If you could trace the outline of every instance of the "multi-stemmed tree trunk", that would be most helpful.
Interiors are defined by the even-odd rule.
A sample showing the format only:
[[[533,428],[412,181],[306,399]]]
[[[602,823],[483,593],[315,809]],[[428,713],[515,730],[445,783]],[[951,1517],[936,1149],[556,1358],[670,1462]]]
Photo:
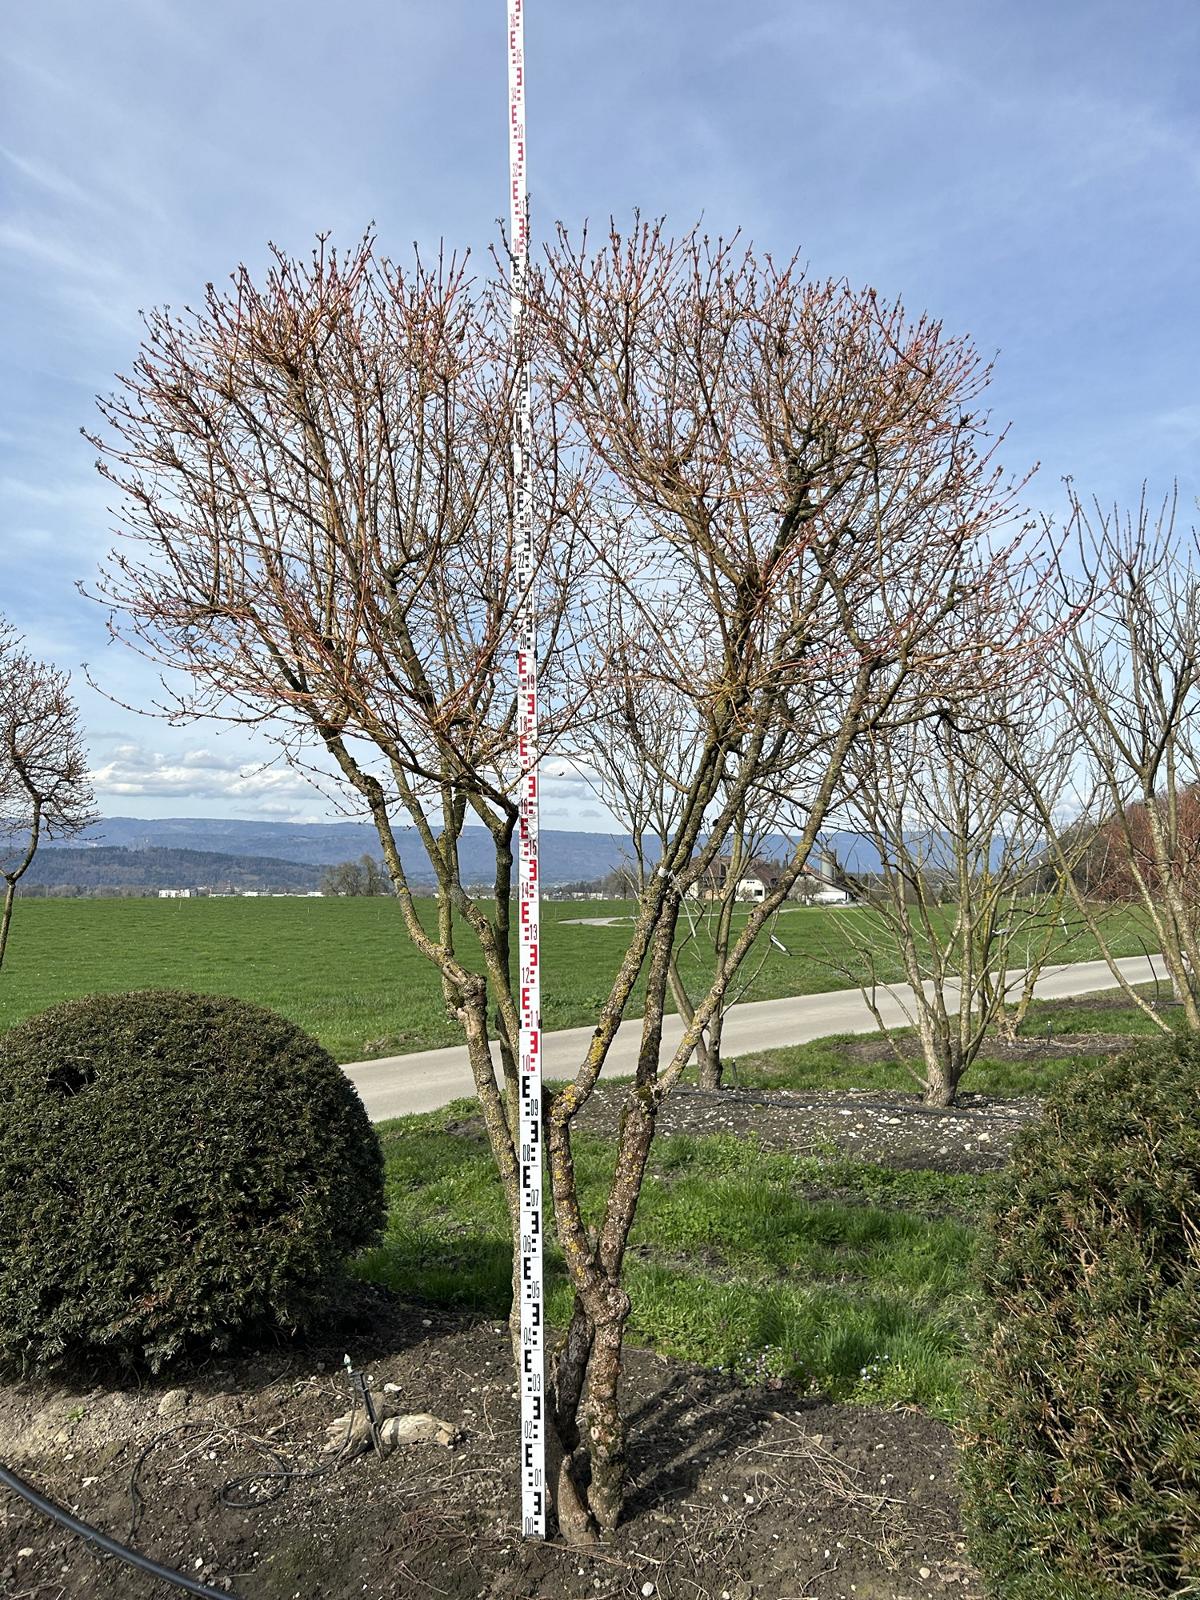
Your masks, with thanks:
[[[1005,594],[993,549],[1016,492],[1001,478],[974,410],[989,375],[967,343],[878,300],[693,234],[677,242],[640,228],[596,255],[562,237],[530,284],[528,314],[538,386],[534,438],[538,637],[544,747],[592,769],[598,744],[622,753],[626,777],[663,786],[659,858],[642,876],[628,948],[574,1077],[541,1108],[555,1227],[576,1301],[549,1373],[553,1489],[560,1527],[580,1541],[616,1524],[624,1496],[626,1437],[617,1388],[630,1305],[621,1270],[660,1108],[732,988],[756,940],[804,867],[849,752],[865,731],[916,713],[907,692],[914,662],[942,662],[949,697],[965,650],[1004,650],[986,606],[960,618],[962,593]],[[154,313],[132,374],[102,407],[101,465],[123,495],[123,545],[98,585],[121,630],[154,658],[192,674],[181,710],[249,709],[302,760],[325,760],[374,822],[407,935],[439,972],[448,1009],[459,1020],[516,1241],[518,1237],[517,1018],[509,967],[516,802],[514,627],[518,607],[510,448],[515,376],[504,291],[473,285],[453,261],[408,272],[376,257],[369,240],[344,259],[321,245],[307,265],[280,256],[262,287],[244,271],[193,314]],[[722,950],[676,1050],[664,1060],[660,1034],[680,907],[744,817],[784,792],[805,810],[793,853],[775,885]],[[599,1215],[584,1215],[573,1168],[574,1122],[595,1089],[640,978],[645,992],[637,1070],[626,1095],[613,1181]],[[437,926],[423,925],[396,843],[398,823],[415,826],[437,880]],[[489,830],[496,864],[491,898],[468,892],[458,853],[467,822]],[[457,935],[466,924],[481,954],[468,960]],[[495,1037],[502,1062],[498,1085],[488,1045]]]
[[[96,819],[76,708],[69,694],[67,675],[27,655],[13,629],[0,619],[0,875],[4,882],[3,906],[0,910],[0,967],[8,946],[18,885],[30,867],[43,838],[71,838]]]

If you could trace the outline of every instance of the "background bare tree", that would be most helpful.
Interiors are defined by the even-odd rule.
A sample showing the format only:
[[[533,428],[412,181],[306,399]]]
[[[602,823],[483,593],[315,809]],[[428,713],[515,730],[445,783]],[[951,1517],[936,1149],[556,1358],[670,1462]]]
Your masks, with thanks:
[[[321,875],[320,885],[322,894],[333,896],[379,896],[392,894],[392,884],[381,861],[365,852],[358,860],[340,863],[328,867]]]
[[[42,840],[71,837],[96,820],[76,706],[69,695],[69,675],[34,659],[22,649],[22,641],[8,623],[0,619],[0,872],[5,884],[3,908],[0,914],[0,966],[7,950],[18,883],[30,867]]]
[[[739,907],[747,897],[743,887],[756,870],[763,873],[764,890],[772,885],[777,865],[759,860],[772,831],[764,821],[753,822],[743,814],[730,829],[726,850],[711,863],[704,878],[694,882],[683,904],[684,916],[669,970],[670,991],[678,1011],[689,1024],[693,1020],[696,998],[706,993],[712,974],[726,964],[737,929]],[[754,958],[744,963],[736,983],[728,987],[696,1044],[697,1077],[700,1088],[714,1090],[722,1088],[726,1063],[721,1053],[727,1010],[745,997],[768,955],[771,941],[776,938],[778,911],[767,925]]]
[[[839,817],[868,844],[880,863],[869,882],[843,870],[840,877],[869,916],[842,915],[838,926],[854,949],[853,961],[840,969],[859,985],[881,1031],[888,1033],[879,1005],[881,988],[897,1003],[917,1034],[924,1066],[916,1076],[926,1104],[953,1105],[960,1082],[993,1028],[1013,1034],[1027,1011],[1040,970],[1055,949],[1066,945],[1070,928],[1064,916],[1065,881],[1046,882],[1046,848],[1040,808],[1054,808],[1068,780],[1074,746],[1062,729],[1047,725],[1042,689],[996,686],[986,698],[944,701],[935,682],[928,683],[929,719],[899,730],[868,734],[854,749],[845,769],[847,796]],[[880,976],[880,955],[898,963],[905,983],[895,986]],[[1036,799],[1026,792],[1026,783],[1036,784]]]
[[[1144,494],[1133,513],[1087,506],[1072,492],[1070,528],[1076,539],[1077,572],[1064,576],[1055,602],[1062,610],[1091,601],[1058,650],[1052,677],[1060,714],[1073,727],[1081,748],[1072,807],[1044,806],[1042,819],[1054,860],[1069,887],[1076,915],[1096,939],[1111,972],[1130,1000],[1166,1032],[1171,1025],[1123,975],[1116,962],[1114,924],[1107,912],[1115,901],[1137,916],[1146,948],[1159,952],[1188,1028],[1200,1030],[1200,909],[1197,829],[1200,731],[1200,537],[1178,527],[1173,497],[1154,510]]]
[[[534,429],[540,670],[546,746],[585,762],[598,741],[619,739],[626,707],[672,703],[681,746],[663,857],[642,883],[627,949],[575,1077],[542,1105],[554,1222],[575,1299],[570,1323],[551,1358],[549,1467],[560,1527],[578,1541],[618,1521],[625,1486],[625,1431],[617,1389],[629,1303],[621,1271],[659,1109],[769,918],[804,867],[848,750],[863,730],[901,714],[914,666],[941,663],[948,681],[984,644],[956,616],[963,593],[1007,590],[1007,557],[994,554],[1014,502],[976,408],[989,374],[968,343],[841,284],[817,284],[731,245],[640,228],[597,254],[562,237],[528,290],[539,385]],[[440,973],[447,1006],[464,1028],[477,1094],[518,1242],[517,1018],[509,960],[515,799],[514,544],[510,440],[514,377],[505,292],[472,284],[453,260],[405,271],[374,255],[369,240],[344,259],[321,244],[307,265],[279,256],[262,288],[243,270],[196,313],[151,315],[137,364],[102,408],[101,467],[121,493],[122,545],[99,580],[118,635],[189,677],[178,711],[251,717],[301,761],[319,746],[375,823],[406,933]],[[749,914],[669,1060],[660,1060],[661,1027],[681,898],[721,850],[754,790],[801,785],[806,823],[775,889]],[[645,995],[636,1075],[628,1090],[612,1184],[598,1216],[584,1217],[574,1177],[573,1124],[595,1087],[640,978]],[[398,818],[413,823],[437,880],[436,927],[424,927],[395,842]],[[468,817],[489,830],[496,860],[492,898],[467,892],[457,850]],[[477,962],[460,953],[456,935],[465,921],[479,940]],[[987,638],[998,671],[1017,640]],[[498,1086],[488,1045],[494,1033],[502,1062]]]
[[[695,730],[687,695],[676,685],[637,684],[633,672],[621,676],[622,701],[610,704],[607,715],[580,732],[575,743],[605,804],[625,829],[632,849],[629,864],[620,870],[620,894],[641,896],[669,850],[679,821],[680,779],[692,760]],[[690,884],[681,904],[682,914],[668,965],[668,993],[686,1024],[692,1024],[697,1003],[727,961],[733,944],[738,893],[742,878],[771,831],[765,822],[750,823],[744,811],[730,821],[724,848]],[[767,950],[764,945],[761,956],[745,964],[720,999],[698,1037],[695,1050],[699,1085],[707,1090],[720,1088],[723,1078],[721,1046],[726,1010],[744,996]]]

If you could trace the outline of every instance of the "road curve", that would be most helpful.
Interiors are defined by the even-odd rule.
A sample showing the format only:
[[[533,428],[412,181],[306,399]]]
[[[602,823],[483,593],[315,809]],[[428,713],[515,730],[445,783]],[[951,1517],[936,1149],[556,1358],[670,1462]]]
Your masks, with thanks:
[[[730,1009],[725,1022],[723,1052],[729,1056],[789,1046],[831,1034],[873,1031],[875,1024],[859,990],[842,990],[775,1000],[740,1004]],[[344,1071],[356,1087],[372,1121],[430,1110],[474,1092],[465,1046],[454,1046],[344,1065]],[[1039,998],[1064,998],[1117,986],[1105,961],[1089,961],[1045,968],[1034,991]],[[572,1077],[588,1047],[593,1030],[581,1028],[543,1034],[543,1071],[548,1078]],[[632,1018],[619,1031],[604,1068],[607,1076],[629,1075],[633,1070],[639,1036],[637,1021]],[[1163,978],[1163,970],[1151,956],[1121,959],[1117,964],[1124,977],[1137,984]],[[907,1020],[899,997],[912,993],[901,985],[880,994],[880,1009],[888,1025],[904,1026]],[[679,1016],[668,1016],[663,1027],[663,1051],[670,1053],[683,1035]],[[1006,975],[1010,985],[1020,984],[1020,971]]]

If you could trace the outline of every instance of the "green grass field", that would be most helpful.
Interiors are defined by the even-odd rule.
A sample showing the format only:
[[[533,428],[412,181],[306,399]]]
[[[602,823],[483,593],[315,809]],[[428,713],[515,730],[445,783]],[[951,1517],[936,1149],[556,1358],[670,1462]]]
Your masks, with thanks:
[[[950,1420],[958,1415],[977,1305],[970,1268],[975,1234],[996,1176],[889,1168],[830,1154],[799,1156],[762,1149],[752,1137],[679,1135],[655,1141],[627,1258],[625,1282],[633,1303],[630,1337],[672,1356],[732,1370],[751,1382],[781,1378],[805,1392],[867,1404],[918,1405]],[[504,1317],[509,1309],[511,1250],[503,1201],[474,1101],[461,1101],[436,1112],[381,1124],[390,1205],[385,1239],[359,1263],[363,1275],[413,1299]],[[741,1059],[741,1080],[754,1085],[819,1089],[912,1088],[894,1062],[865,1060],[849,1035]],[[1111,995],[1039,1005],[1028,1030],[1043,1035],[1048,1021],[1055,1035],[1145,1038],[1155,1032],[1147,1017]],[[980,1059],[964,1086],[997,1094],[1039,1094],[1108,1052],[1081,1048],[1058,1058]],[[576,1170],[586,1217],[598,1219],[616,1155],[613,1142],[583,1135],[576,1139]],[[547,1309],[551,1325],[564,1327],[571,1301],[560,1251],[547,1243]]]
[[[897,1031],[893,1036],[899,1059],[863,1059],[861,1035],[834,1035],[787,1048],[746,1054],[737,1059],[730,1081],[744,1088],[912,1091],[916,1082],[903,1063],[919,1070],[920,1052],[915,1033]],[[1160,1031],[1137,1007],[1122,1003],[1116,992],[1100,995],[1033,1003],[1021,1031],[1023,1038],[1072,1036],[1086,1042],[1089,1035],[1113,1035],[1135,1039],[1160,1037]],[[963,1080],[963,1091],[999,1095],[1044,1095],[1067,1075],[1108,1058],[1109,1050],[1089,1049],[1083,1041],[1067,1055],[1048,1055],[1028,1060],[1014,1060],[985,1046]],[[1162,1007],[1164,1019],[1174,1023],[1182,1014],[1182,1008],[1166,1001],[1151,985],[1140,985],[1139,992]]]
[[[672,1356],[734,1370],[751,1382],[781,1377],[805,1392],[867,1403],[918,1404],[949,1418],[957,1409],[964,1345],[974,1311],[969,1271],[974,1222],[987,1196],[987,1178],[897,1171],[845,1160],[824,1161],[763,1151],[752,1141],[721,1135],[704,1138],[677,1136],[656,1143],[626,1261],[625,1283],[633,1301],[630,1337]],[[385,1241],[360,1262],[361,1274],[413,1299],[506,1317],[511,1300],[511,1249],[501,1191],[483,1135],[448,1130],[476,1108],[464,1100],[435,1113],[396,1120],[380,1127],[387,1167],[389,1215]],[[585,1213],[597,1217],[616,1156],[612,1142],[581,1136],[576,1142],[576,1167]],[[565,1327],[572,1299],[558,1248],[547,1248],[547,1315],[552,1326]],[[806,1188],[827,1192],[831,1186],[848,1196],[847,1204],[806,1197]]]
[[[19,900],[9,950],[0,978],[0,1030],[60,1000],[91,992],[163,985],[230,994],[276,1008],[318,1037],[340,1061],[457,1043],[458,1028],[445,1014],[435,973],[407,941],[396,902],[389,899],[177,899]],[[632,907],[621,903],[547,902],[543,904],[543,1024],[549,1030],[592,1023],[625,948],[629,927],[571,926],[578,918],[628,915]],[[745,998],[766,999],[846,987],[855,952],[847,930],[870,931],[868,912],[795,907],[783,911],[776,932],[787,950],[767,949]],[[1097,953],[1085,937],[1077,937],[1055,959],[1086,959]],[[1143,948],[1132,924],[1122,929],[1119,954],[1139,954]],[[702,975],[694,953],[682,953],[684,974]],[[899,978],[898,964],[880,958],[880,976]],[[465,932],[459,944],[469,960],[472,940]],[[432,926],[432,901],[422,911]]]

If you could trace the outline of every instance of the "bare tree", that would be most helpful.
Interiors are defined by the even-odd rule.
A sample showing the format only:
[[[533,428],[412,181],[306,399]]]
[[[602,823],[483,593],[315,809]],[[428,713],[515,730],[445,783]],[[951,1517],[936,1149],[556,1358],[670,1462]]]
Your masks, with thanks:
[[[842,869],[839,879],[871,913],[867,919],[841,918],[838,928],[854,949],[852,965],[838,964],[859,985],[881,1031],[888,1034],[880,1006],[881,988],[897,1003],[919,1037],[923,1067],[914,1073],[926,1104],[953,1105],[961,1080],[993,1029],[1014,1035],[1032,1000],[1037,977],[1056,946],[1065,946],[1070,932],[1064,915],[1065,883],[1061,876],[1047,888],[1042,807],[1054,809],[1068,779],[1074,746],[1062,729],[1047,724],[1042,688],[996,686],[985,700],[944,703],[933,683],[929,684],[930,719],[898,730],[867,734],[852,753],[846,768],[847,797],[840,814],[848,828],[867,842],[880,863],[869,884]],[[899,987],[880,979],[880,954],[890,966],[897,959],[906,981]]]
[[[739,903],[745,898],[743,886],[756,869],[762,872],[764,893],[775,881],[777,867],[757,860],[770,831],[763,824],[753,825],[744,815],[736,819],[729,833],[727,850],[710,863],[706,876],[694,882],[683,904],[684,917],[668,971],[670,991],[680,1015],[690,1024],[694,1018],[696,998],[707,992],[713,973],[721,970],[727,962],[734,941]],[[754,960],[743,963],[737,982],[729,986],[696,1043],[697,1080],[702,1089],[715,1090],[722,1088],[725,1066],[721,1051],[727,1010],[745,997],[767,958],[778,913],[765,928]]]
[[[539,381],[535,427],[538,643],[546,746],[582,762],[663,705],[680,739],[658,869],[643,873],[628,946],[576,1075],[541,1108],[555,1223],[575,1298],[570,1323],[551,1358],[550,1470],[560,1528],[579,1541],[618,1521],[624,1494],[625,1426],[616,1395],[629,1302],[621,1271],[659,1109],[770,917],[802,870],[849,749],[864,729],[915,712],[904,693],[915,664],[943,664],[948,694],[962,658],[989,648],[1000,671],[1008,641],[976,638],[981,608],[959,623],[960,596],[993,591],[1008,562],[994,553],[1016,492],[1000,475],[978,403],[989,374],[968,343],[841,284],[814,284],[732,245],[640,229],[596,255],[561,238],[527,292]],[[518,1021],[510,977],[512,839],[516,820],[514,624],[518,607],[510,449],[515,377],[503,292],[472,284],[454,261],[401,271],[364,244],[344,259],[321,245],[306,266],[279,255],[262,288],[243,270],[196,313],[152,315],[134,371],[102,406],[101,467],[120,491],[122,546],[99,581],[117,633],[192,679],[177,710],[251,717],[301,759],[321,747],[375,824],[409,938],[440,972],[447,1007],[460,1022],[516,1241],[518,1224]],[[775,889],[749,913],[670,1059],[660,1060],[662,1018],[681,900],[719,852],[753,796],[783,786],[802,791],[806,823]],[[637,1070],[626,1101],[614,1177],[600,1216],[584,1217],[575,1180],[572,1128],[595,1087],[641,977],[645,995]],[[424,928],[395,840],[398,817],[413,823],[438,882],[436,928]],[[491,831],[496,862],[492,898],[472,896],[460,875],[458,842],[468,816]],[[457,948],[464,921],[479,941],[476,963]],[[495,1034],[503,1068],[498,1087],[488,1045]]]
[[[679,697],[660,694],[649,700],[645,690],[635,699],[631,697],[621,717],[621,739],[614,744],[606,737],[583,742],[603,800],[627,831],[632,843],[632,859],[623,872],[625,891],[640,897],[669,848],[677,823],[677,779],[689,760],[688,743],[676,723],[680,707],[669,702]],[[770,831],[766,824],[752,825],[744,813],[731,821],[725,847],[690,884],[681,904],[682,914],[668,965],[668,991],[686,1025],[692,1024],[697,1001],[726,963],[733,943],[739,892],[744,875]],[[743,966],[736,981],[725,991],[697,1040],[695,1052],[700,1087],[714,1091],[722,1086],[724,1065],[720,1051],[728,1008],[745,996],[770,946],[763,942],[761,956]]]
[[[69,676],[28,656],[12,626],[0,619],[0,872],[5,884],[3,909],[0,913],[0,967],[7,949],[18,883],[29,868],[43,839],[72,837],[96,820],[76,707],[68,694]]]
[[[1173,495],[1154,510],[1144,493],[1133,513],[1086,506],[1072,490],[1070,528],[1076,538],[1077,572],[1063,575],[1056,601],[1060,608],[1088,606],[1061,644],[1052,679],[1061,716],[1073,726],[1082,748],[1074,806],[1066,813],[1044,805],[1042,818],[1054,859],[1068,884],[1076,913],[1095,939],[1115,979],[1131,1001],[1165,1032],[1171,1025],[1118,969],[1109,906],[1117,900],[1138,916],[1146,945],[1159,952],[1189,1029],[1200,1029],[1200,900],[1197,896],[1197,786],[1200,774],[1200,541],[1196,531],[1178,529]]]
[[[321,893],[332,896],[372,896],[391,895],[392,884],[381,861],[365,852],[358,861],[342,862],[329,867],[321,874]]]

